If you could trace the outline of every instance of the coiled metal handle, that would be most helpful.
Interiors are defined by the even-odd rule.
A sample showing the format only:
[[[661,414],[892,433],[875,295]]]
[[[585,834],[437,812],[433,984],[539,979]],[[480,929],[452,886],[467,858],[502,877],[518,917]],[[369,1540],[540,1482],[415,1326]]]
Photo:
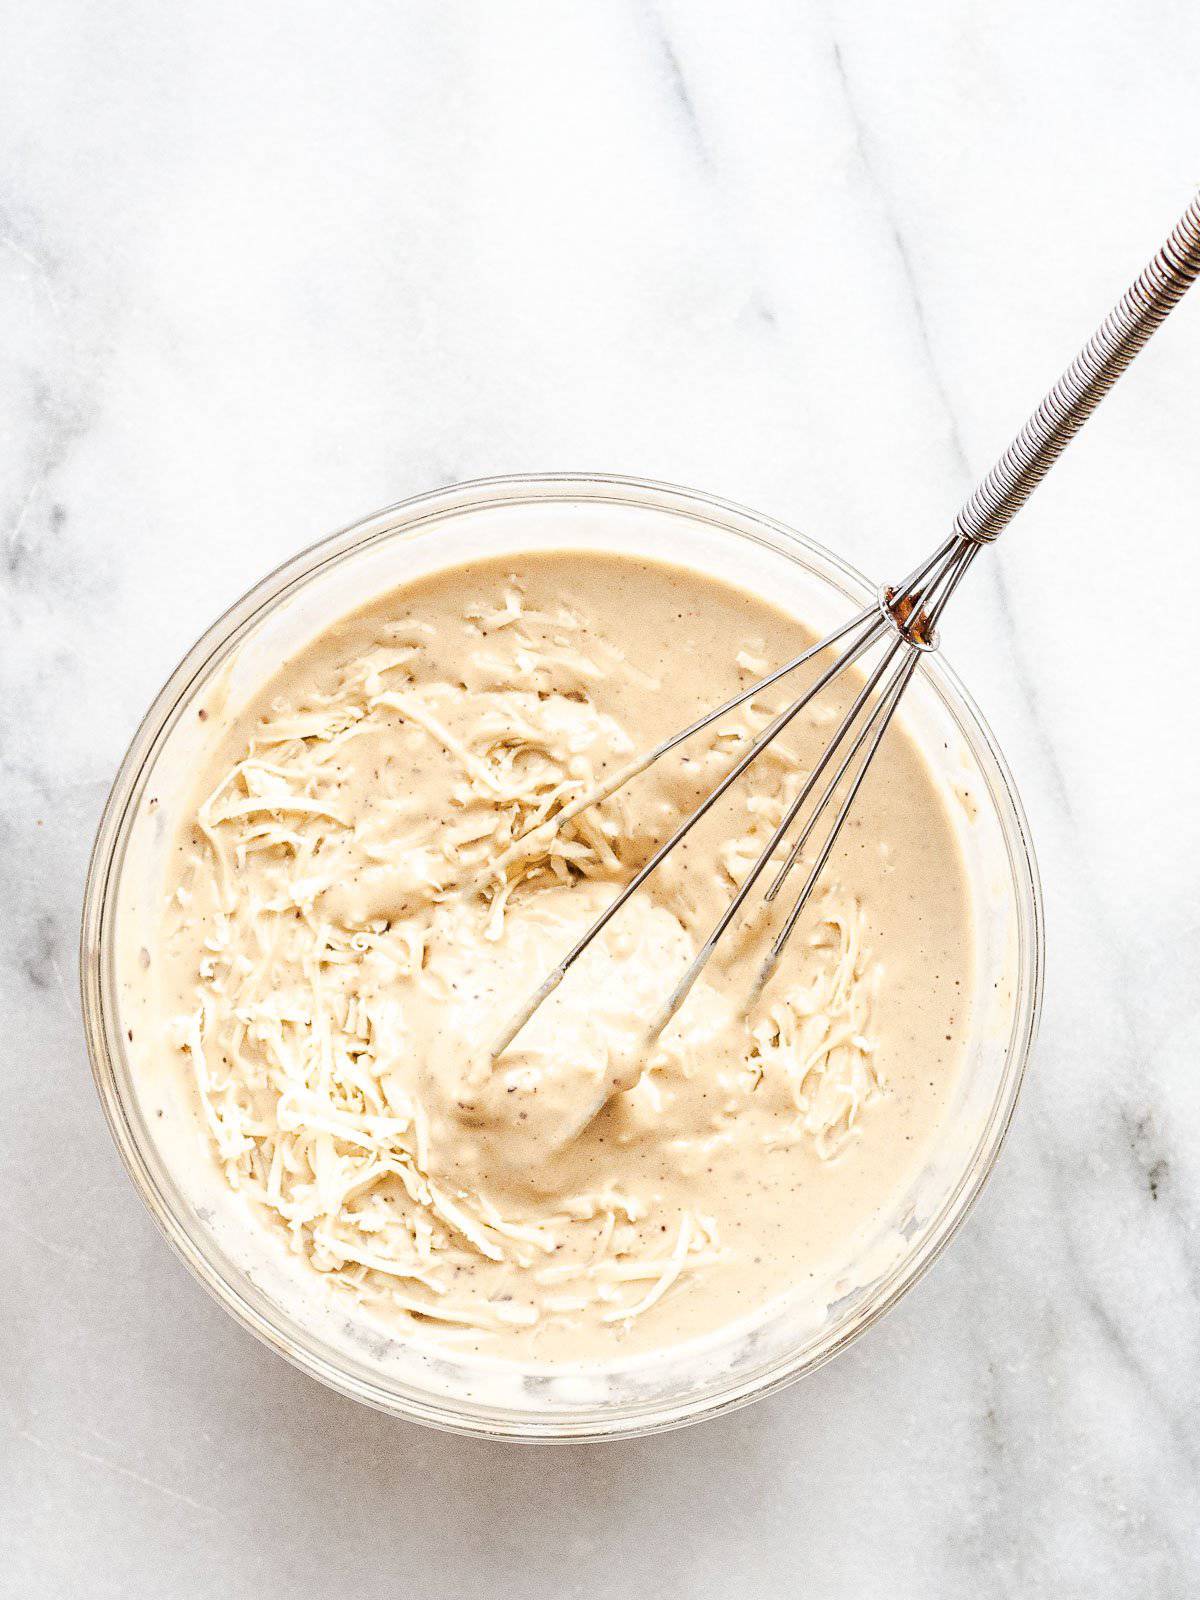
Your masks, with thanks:
[[[1200,273],[1200,194],[1196,195],[1164,245],[1123,296],[956,515],[953,532],[980,545],[993,541],[1029,496],[1073,436]]]

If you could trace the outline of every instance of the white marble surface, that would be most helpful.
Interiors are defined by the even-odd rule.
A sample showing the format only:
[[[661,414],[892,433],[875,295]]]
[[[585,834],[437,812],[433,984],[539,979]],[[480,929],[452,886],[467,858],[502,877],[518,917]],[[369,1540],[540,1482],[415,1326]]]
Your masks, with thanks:
[[[89,1080],[76,999],[75,937],[85,859],[105,790],[136,720],[185,644],[255,577],[306,541],[384,502],[449,480],[514,469],[600,467],[704,486],[801,526],[881,575],[921,553],[1042,388],[1166,231],[1200,177],[1200,10],[1185,0],[931,0],[412,4],[42,0],[5,6],[0,53],[0,375],[2,1004],[0,1592],[7,1596],[528,1596],[1177,1596],[1200,1586],[1200,769],[1195,726],[1200,294],[1179,313],[957,601],[947,644],[1007,747],[1031,814],[1045,879],[1051,952],[1041,1046],[1010,1145],[978,1210],[934,1274],[854,1350],[802,1386],[715,1424],[625,1446],[518,1449],[441,1437],[362,1410],[295,1373],[233,1324],[171,1257],[118,1165]]]

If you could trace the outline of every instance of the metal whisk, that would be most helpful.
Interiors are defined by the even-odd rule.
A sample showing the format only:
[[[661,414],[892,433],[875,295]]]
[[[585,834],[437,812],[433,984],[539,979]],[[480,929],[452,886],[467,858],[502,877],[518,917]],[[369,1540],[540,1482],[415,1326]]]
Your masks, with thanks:
[[[800,889],[774,939],[757,979],[756,992],[769,980],[825,866],[894,713],[923,653],[937,649],[937,624],[949,600],[979,551],[998,536],[1093,410],[1200,273],[1200,197],[1198,193],[1162,247],[1102,323],[957,514],[949,536],[928,559],[895,586],[882,588],[877,601],[808,649],[636,759],[516,841],[500,859],[505,864],[539,836],[548,836],[585,808],[608,796],[678,745],[838,644],[842,649],[810,686],[759,733],[725,776],[628,883],[549,974],[493,1046],[493,1059],[504,1051],[604,927],[769,744],[839,675],[882,642],[885,648],[796,797],[654,1021],[648,1037],[655,1038],[680,1008],[719,942],[778,853],[810,800],[813,804],[766,891],[764,901],[773,902],[845,786]]]

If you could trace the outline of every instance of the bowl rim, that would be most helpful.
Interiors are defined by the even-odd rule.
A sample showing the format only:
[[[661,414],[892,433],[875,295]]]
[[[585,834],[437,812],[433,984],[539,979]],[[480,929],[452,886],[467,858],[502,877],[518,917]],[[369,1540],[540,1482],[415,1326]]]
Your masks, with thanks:
[[[398,1394],[349,1372],[317,1350],[297,1341],[232,1285],[192,1236],[161,1191],[122,1097],[111,1044],[120,1047],[105,978],[112,954],[109,937],[124,850],[151,761],[197,680],[205,675],[216,652],[228,653],[268,610],[326,566],[377,539],[412,531],[433,517],[531,498],[605,500],[597,490],[620,491],[626,502],[681,512],[779,550],[778,539],[834,567],[851,590],[874,595],[876,586],[841,556],[788,525],[727,499],[671,483],[618,474],[588,472],[508,473],[450,484],[393,502],[309,544],[276,566],[223,611],[182,656],[136,727],[118,767],[101,814],[87,868],[80,929],[79,971],[84,1030],[94,1082],[114,1142],[136,1190],[175,1253],[230,1315],[290,1363],[342,1394],[390,1414],[467,1436],[509,1439],[588,1440],[634,1437],[690,1424],[760,1399],[817,1370],[878,1322],[927,1272],[962,1226],[993,1171],[1013,1119],[1039,1025],[1044,984],[1045,938],[1042,886],[1025,810],[1007,760],[973,697],[940,653],[929,664],[931,685],[960,727],[963,713],[997,772],[1010,815],[999,815],[1012,871],[1018,923],[1018,962],[1013,1024],[1000,1085],[974,1152],[919,1248],[889,1272],[884,1289],[856,1320],[803,1360],[790,1357],[696,1397],[607,1411],[606,1415],[513,1418],[514,1413],[467,1414],[445,1399]]]

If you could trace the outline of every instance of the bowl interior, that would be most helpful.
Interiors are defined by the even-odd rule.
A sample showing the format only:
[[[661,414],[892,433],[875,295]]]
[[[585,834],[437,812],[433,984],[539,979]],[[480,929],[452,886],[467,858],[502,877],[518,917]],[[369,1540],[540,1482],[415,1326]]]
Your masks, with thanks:
[[[85,1017],[97,1080],[115,1136],[137,1185],[176,1249],[227,1308],[268,1343],[311,1373],[356,1398],[430,1423],[484,1434],[587,1437],[644,1431],[704,1416],[810,1370],[860,1332],[912,1283],[954,1231],[993,1163],[1008,1122],[1032,1039],[1041,979],[1040,903],[1025,821],[1002,759],[972,703],[940,659],[927,659],[906,697],[902,719],[944,787],[968,871],[975,911],[977,996],[966,1059],[945,1129],[926,1166],[838,1278],[785,1298],[715,1336],[671,1350],[567,1371],[462,1359],[417,1338],[400,1338],[313,1287],[313,1274],[252,1220],[217,1168],[179,1076],[144,1012],[163,877],[177,822],[221,720],[213,708],[238,707],[285,658],[362,601],[437,568],[539,548],[618,551],[680,562],[760,595],[820,628],[835,625],[873,593],[866,581],[816,544],[743,510],[679,490],[615,479],[555,477],[461,485],[382,512],[299,556],[245,597],[189,653],[152,707],[121,768],[97,839],[85,907],[83,962]],[[201,693],[210,716],[195,714]]]

